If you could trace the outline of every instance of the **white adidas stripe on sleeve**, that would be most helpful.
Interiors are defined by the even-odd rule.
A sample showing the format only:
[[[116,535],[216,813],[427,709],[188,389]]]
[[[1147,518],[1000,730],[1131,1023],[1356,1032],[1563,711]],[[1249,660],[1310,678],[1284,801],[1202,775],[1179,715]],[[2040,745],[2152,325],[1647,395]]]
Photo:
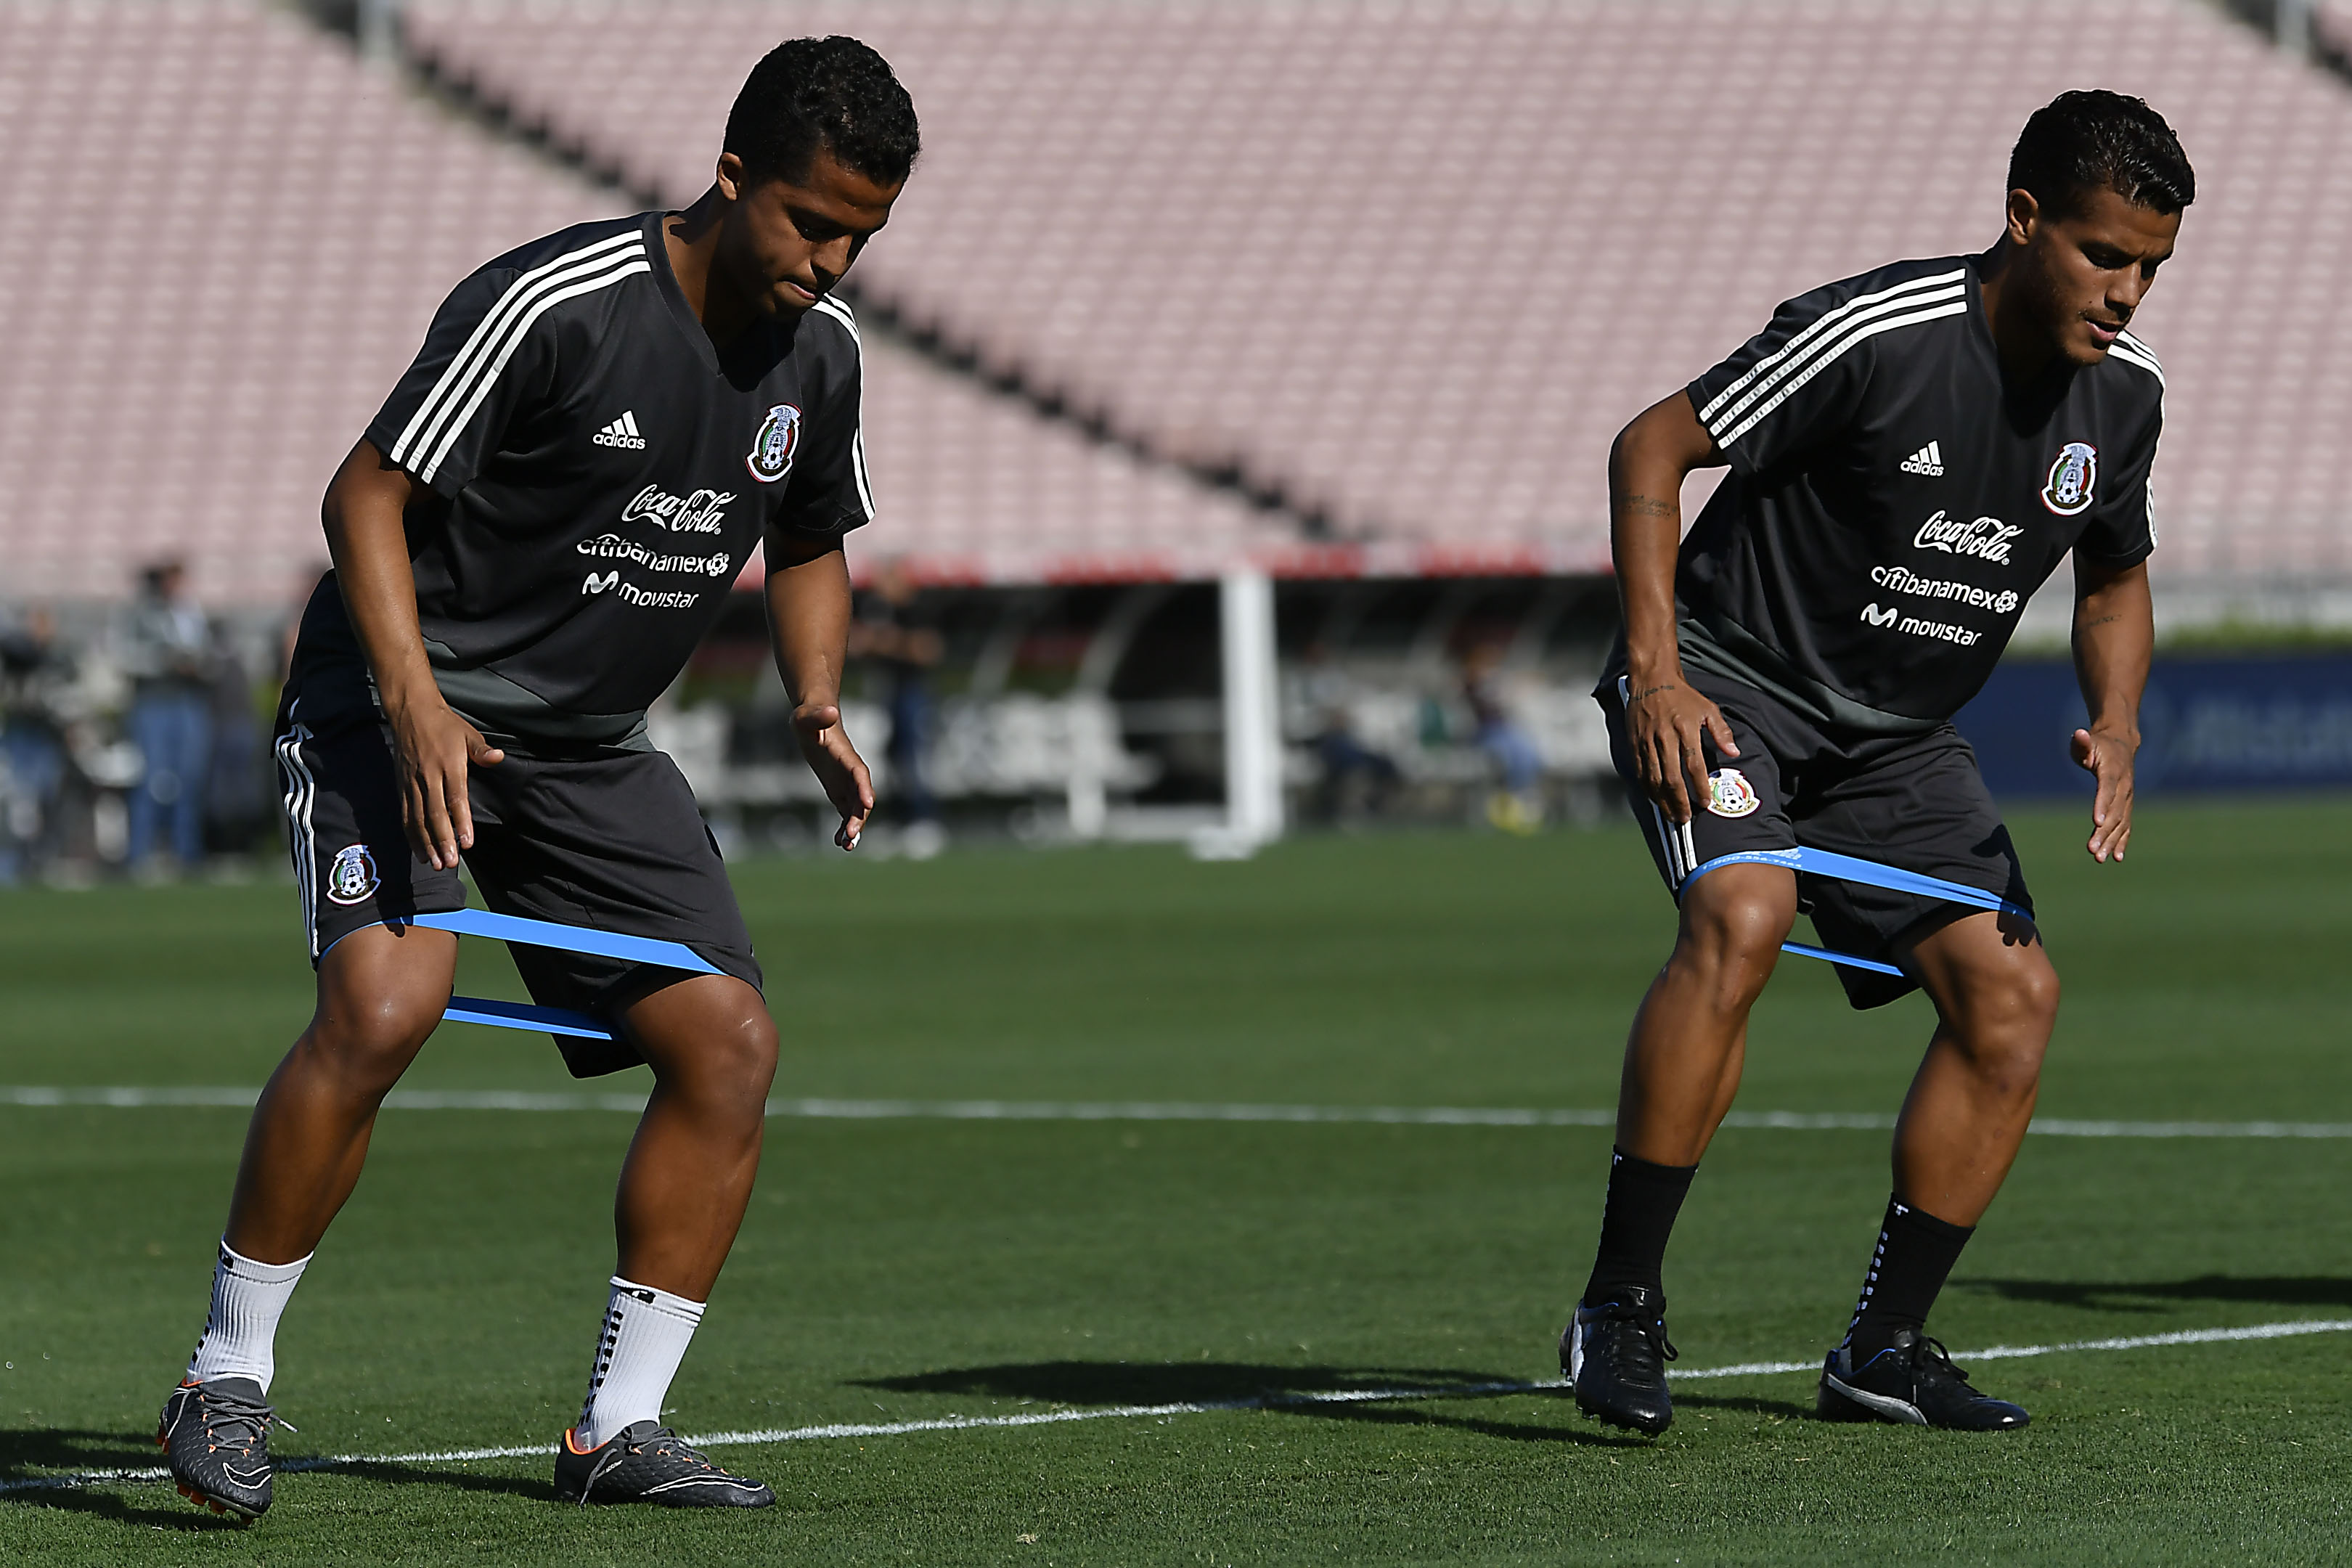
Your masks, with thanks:
[[[828,316],[843,324],[862,352],[862,340],[853,314],[848,307],[830,296],[826,296],[820,299],[811,309]]]
[[[1934,320],[1961,315],[1968,310],[1965,296],[1906,314],[1869,322],[1803,363],[1801,370],[1792,363],[1789,368],[1796,372],[1776,392],[1727,430],[1710,429],[1718,448],[1727,447],[1758,425],[1787,399],[1854,346],[1885,332]]]
[[[412,416],[388,456],[428,479],[439,458],[416,459],[436,445],[445,456],[456,435],[480,403],[480,394],[509,358],[522,333],[552,300],[587,290],[565,288],[579,279],[595,279],[595,287],[635,272],[649,271],[641,235],[634,230],[564,255],[518,277],[478,325]]]
[[[440,436],[417,473],[428,484],[496,384],[499,374],[526,339],[530,326],[550,309],[569,300],[607,288],[633,275],[650,274],[652,268],[641,248],[632,257],[606,271],[541,294],[517,319],[482,374],[473,379],[469,395]]]
[[[484,316],[415,413],[388,455],[401,462],[446,400],[472,375],[481,357],[526,299],[530,288],[551,274],[639,242],[640,237],[633,231],[563,255],[518,277]]]
[[[1738,425],[1734,435],[1722,433],[1778,386],[1779,390],[1764,406],[1774,406],[1858,342],[1875,335],[1888,324],[1902,324],[1966,311],[1965,282],[1875,298],[1877,302],[1862,310],[1842,310],[1836,329],[1820,336],[1798,353],[1790,353],[1796,341],[1749,372],[1741,381],[1751,383],[1744,394],[1726,406],[1728,392],[1708,405],[1717,413],[1702,418],[1720,447],[1757,423],[1753,416]],[[1898,322],[1887,323],[1887,319],[1930,305],[1940,307],[1925,315],[1903,315]],[[1769,374],[1757,377],[1767,363],[1773,366]]]
[[[819,300],[812,309],[838,321],[848,332],[856,350],[860,370],[860,420],[852,436],[851,457],[854,481],[866,521],[871,521],[877,513],[872,495],[862,435],[863,386],[862,382],[862,339],[853,314],[847,306],[828,296]]]
[[[1911,280],[1874,293],[1859,296],[1825,313],[1794,336],[1777,352],[1765,357],[1717,395],[1698,415],[1703,424],[1712,422],[1717,413],[1759,377],[1769,375],[1784,360],[1803,357],[1816,339],[1833,332],[1849,318],[1904,296],[1959,283],[1965,290],[1965,268]]]

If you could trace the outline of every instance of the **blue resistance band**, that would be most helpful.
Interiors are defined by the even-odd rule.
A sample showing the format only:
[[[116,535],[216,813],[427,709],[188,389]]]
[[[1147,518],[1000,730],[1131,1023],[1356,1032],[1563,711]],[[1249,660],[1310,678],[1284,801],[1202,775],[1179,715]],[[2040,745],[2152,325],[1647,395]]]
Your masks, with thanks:
[[[684,944],[471,909],[417,916],[410,923],[453,932],[710,974],[722,973]],[[614,1031],[592,1016],[565,1009],[453,995],[444,1016],[445,1019],[587,1038],[614,1039]]]
[[[1741,851],[1717,857],[1696,868],[1681,885],[1684,893],[1698,878],[1716,868],[1734,864],[1759,864],[1976,907],[2032,920],[2031,911],[1982,889],[1856,858],[1814,848],[1797,847],[1789,849]],[[1800,942],[1783,942],[1783,951],[1839,964],[1906,978],[1899,966]]]

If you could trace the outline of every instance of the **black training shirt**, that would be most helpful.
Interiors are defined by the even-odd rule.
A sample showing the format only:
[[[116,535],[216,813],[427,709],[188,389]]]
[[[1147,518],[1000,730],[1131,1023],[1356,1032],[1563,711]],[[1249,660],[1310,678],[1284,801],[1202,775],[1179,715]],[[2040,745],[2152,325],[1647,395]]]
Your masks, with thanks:
[[[492,736],[625,744],[719,613],[753,546],[832,540],[872,519],[861,430],[858,331],[847,308],[828,298],[798,317],[749,329],[721,356],[686,301],[669,266],[659,212],[569,228],[494,259],[458,285],[439,310],[419,354],[367,430],[365,438],[418,482],[405,518],[423,637],[437,681],[452,706]],[[297,672],[350,666],[360,655],[331,573],[304,612]]]
[[[1821,721],[1875,733],[1917,732],[1950,718],[1986,680],[2031,596],[2069,551],[2105,566],[2141,561],[2156,544],[2148,479],[2161,426],[2163,372],[2146,346],[2126,332],[2095,366],[2055,365],[2030,388],[2006,388],[1983,308],[1975,258],[1906,261],[1811,291],[1781,306],[1766,330],[1687,388],[1695,410],[1731,469],[1683,542],[1676,580],[1685,662],[1766,689]]]

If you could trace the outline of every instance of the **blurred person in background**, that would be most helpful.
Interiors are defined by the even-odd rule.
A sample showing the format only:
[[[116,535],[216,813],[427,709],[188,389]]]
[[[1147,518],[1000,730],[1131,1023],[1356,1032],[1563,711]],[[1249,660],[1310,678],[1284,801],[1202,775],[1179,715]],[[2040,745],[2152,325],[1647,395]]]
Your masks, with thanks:
[[[891,788],[908,816],[904,846],[910,858],[926,859],[945,847],[945,833],[926,773],[935,709],[930,676],[944,656],[944,641],[920,601],[920,588],[898,558],[883,561],[849,630],[848,652],[870,662],[883,679],[891,730],[886,752]]]
[[[122,663],[134,686],[127,729],[144,759],[144,775],[130,800],[129,864],[134,870],[153,872],[159,826],[169,817],[171,848],[180,868],[196,866],[203,859],[205,793],[212,744],[211,629],[205,613],[187,594],[185,567],[175,560],[147,567],[121,632]]]
[[[73,659],[58,637],[54,616],[45,607],[37,606],[0,635],[0,886],[13,882],[52,858],[61,836],[62,816],[58,809],[68,771],[68,754],[58,694],[74,678]]]
[[[1502,787],[1490,795],[1486,812],[1490,824],[1507,832],[1532,833],[1543,820],[1540,784],[1543,760],[1531,736],[1509,711],[1496,688],[1504,651],[1498,643],[1486,642],[1473,645],[1462,658],[1462,693],[1475,722],[1475,742],[1495,763]]]
[[[1354,711],[1355,682],[1331,660],[1328,647],[1319,639],[1307,647],[1301,661],[1297,695],[1313,733],[1313,744],[1323,773],[1315,795],[1316,814],[1327,822],[1356,822],[1381,810],[1402,776],[1395,760],[1368,744],[1357,734]]]
[[[205,832],[210,847],[216,853],[243,856],[251,853],[268,830],[275,802],[268,773],[269,738],[263,726],[254,676],[226,624],[215,628],[210,661],[211,679],[206,695],[211,721],[212,740],[205,792]],[[265,700],[274,709],[278,685],[274,679]]]

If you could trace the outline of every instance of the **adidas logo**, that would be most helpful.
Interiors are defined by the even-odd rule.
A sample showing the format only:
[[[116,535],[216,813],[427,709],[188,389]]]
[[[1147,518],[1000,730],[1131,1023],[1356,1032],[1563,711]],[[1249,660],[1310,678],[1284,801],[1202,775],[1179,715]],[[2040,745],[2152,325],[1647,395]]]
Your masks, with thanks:
[[[632,411],[625,411],[623,415],[596,433],[592,438],[593,444],[625,449],[644,450],[647,444],[639,430]]]
[[[1941,459],[1938,443],[1931,440],[1927,445],[1902,462],[1898,467],[1904,472],[1930,477],[1944,477],[1945,471]]]

